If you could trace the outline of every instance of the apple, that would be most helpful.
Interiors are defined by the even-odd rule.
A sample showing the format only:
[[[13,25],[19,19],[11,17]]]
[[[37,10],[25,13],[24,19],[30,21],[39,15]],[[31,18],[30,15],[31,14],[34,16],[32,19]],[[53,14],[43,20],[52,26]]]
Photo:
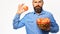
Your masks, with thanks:
[[[37,19],[37,24],[41,24],[42,19],[40,18]]]
[[[28,10],[28,6],[24,5],[26,6],[23,6],[23,8],[26,12]]]
[[[50,23],[50,19],[48,18],[43,18],[41,22],[43,24],[49,24]]]
[[[48,18],[38,18],[37,20],[37,24],[48,24],[50,21],[50,19]]]

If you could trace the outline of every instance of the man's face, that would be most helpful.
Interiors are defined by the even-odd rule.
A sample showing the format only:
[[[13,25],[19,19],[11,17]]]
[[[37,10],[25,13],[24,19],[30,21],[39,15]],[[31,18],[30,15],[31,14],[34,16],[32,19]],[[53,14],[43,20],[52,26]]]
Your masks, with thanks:
[[[43,0],[33,0],[32,4],[33,4],[34,9],[36,13],[41,13],[43,4]]]

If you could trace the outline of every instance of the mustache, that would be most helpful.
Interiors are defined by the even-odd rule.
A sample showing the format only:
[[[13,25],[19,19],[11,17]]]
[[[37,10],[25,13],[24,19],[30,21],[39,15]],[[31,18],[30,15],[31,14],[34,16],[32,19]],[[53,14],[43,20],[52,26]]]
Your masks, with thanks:
[[[36,7],[40,7],[38,4]]]

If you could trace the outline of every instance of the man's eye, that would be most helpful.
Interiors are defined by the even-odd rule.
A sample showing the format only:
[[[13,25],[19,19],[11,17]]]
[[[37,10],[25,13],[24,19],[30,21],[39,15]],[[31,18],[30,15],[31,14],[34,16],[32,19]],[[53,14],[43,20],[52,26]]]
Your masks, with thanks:
[[[38,2],[41,3],[41,1]]]

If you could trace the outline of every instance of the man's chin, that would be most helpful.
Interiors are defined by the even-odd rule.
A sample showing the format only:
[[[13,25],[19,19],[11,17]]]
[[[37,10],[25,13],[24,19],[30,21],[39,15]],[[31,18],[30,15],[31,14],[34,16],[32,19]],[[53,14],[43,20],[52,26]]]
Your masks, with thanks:
[[[42,8],[41,10],[39,9],[35,9],[36,14],[37,13],[41,13],[42,12]]]
[[[36,12],[38,11],[34,11],[37,13],[42,13],[40,11]]]

